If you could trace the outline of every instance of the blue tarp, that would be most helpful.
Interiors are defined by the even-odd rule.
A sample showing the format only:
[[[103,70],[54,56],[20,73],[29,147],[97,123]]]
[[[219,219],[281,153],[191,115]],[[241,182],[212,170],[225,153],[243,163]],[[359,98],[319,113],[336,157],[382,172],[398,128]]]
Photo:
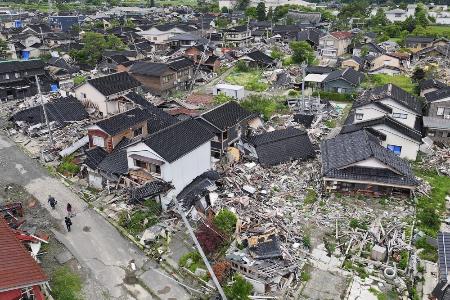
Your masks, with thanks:
[[[59,89],[57,84],[51,84],[50,86],[51,92],[58,92]]]
[[[29,60],[30,56],[30,52],[28,51],[22,51],[22,59],[25,60]]]

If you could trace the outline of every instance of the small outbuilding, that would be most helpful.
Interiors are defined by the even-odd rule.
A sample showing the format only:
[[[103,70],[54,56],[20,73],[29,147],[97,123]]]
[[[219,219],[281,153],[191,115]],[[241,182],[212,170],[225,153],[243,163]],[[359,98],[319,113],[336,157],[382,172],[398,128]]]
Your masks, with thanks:
[[[213,95],[216,95],[223,94],[237,100],[239,100],[245,97],[245,90],[243,86],[226,84],[218,84],[214,87],[213,91]]]

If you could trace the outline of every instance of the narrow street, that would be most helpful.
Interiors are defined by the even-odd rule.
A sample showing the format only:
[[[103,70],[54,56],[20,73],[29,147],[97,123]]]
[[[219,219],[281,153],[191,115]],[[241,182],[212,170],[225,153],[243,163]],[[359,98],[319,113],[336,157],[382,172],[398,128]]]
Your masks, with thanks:
[[[176,282],[168,278],[163,269],[159,268],[157,264],[146,257],[143,252],[123,236],[100,215],[91,209],[62,183],[48,174],[46,170],[35,161],[27,156],[5,136],[0,135],[0,182],[3,186],[12,183],[23,186],[28,192],[36,197],[43,206],[48,208],[51,215],[61,222],[63,229],[66,204],[70,202],[76,215],[72,220],[73,222],[72,232],[53,230],[59,241],[67,247],[78,261],[89,273],[89,278],[85,283],[84,292],[87,299],[190,299],[190,296],[184,288]],[[50,210],[47,201],[49,195],[53,196],[58,202],[56,210]],[[137,270],[132,270],[131,265],[134,261]]]

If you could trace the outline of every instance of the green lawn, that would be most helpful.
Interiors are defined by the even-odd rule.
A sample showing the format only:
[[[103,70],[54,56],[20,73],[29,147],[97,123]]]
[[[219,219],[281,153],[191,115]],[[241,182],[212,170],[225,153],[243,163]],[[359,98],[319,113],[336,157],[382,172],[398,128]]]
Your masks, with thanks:
[[[416,85],[412,81],[410,77],[403,75],[394,75],[394,76],[383,74],[375,74],[373,75],[368,75],[366,82],[364,82],[362,86],[365,88],[369,88],[373,87],[380,86],[391,83],[401,88],[410,93],[415,94],[415,89]]]
[[[450,26],[440,26],[434,25],[432,26],[428,26],[427,25],[426,30],[429,35],[435,35],[438,37],[445,37],[450,38]]]
[[[239,85],[244,86],[246,90],[260,92],[264,91],[268,89],[268,83],[261,82],[262,76],[262,72],[257,70],[253,70],[248,72],[240,72],[234,71],[229,75],[225,79],[225,81],[231,84]]]

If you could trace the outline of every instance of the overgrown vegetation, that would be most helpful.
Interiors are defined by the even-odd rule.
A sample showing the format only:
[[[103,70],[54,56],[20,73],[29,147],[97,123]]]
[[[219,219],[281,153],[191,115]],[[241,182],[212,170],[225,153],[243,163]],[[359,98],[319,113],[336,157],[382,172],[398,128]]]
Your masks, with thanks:
[[[229,96],[228,96],[225,94],[221,93],[213,97],[215,98],[213,99],[215,104],[219,105],[230,101],[234,99],[233,98]]]
[[[261,82],[262,78],[262,71],[245,67],[243,67],[244,63],[238,62],[238,63],[232,73],[225,78],[225,81],[231,84],[239,85],[244,86],[245,89],[249,91],[262,92],[268,89],[268,84],[264,82]]]
[[[118,224],[128,230],[132,235],[136,235],[142,232],[146,229],[158,223],[161,212],[161,206],[155,200],[149,199],[144,202],[144,208],[141,209],[134,212],[130,215],[125,211],[120,214]]]
[[[300,278],[302,282],[305,282],[310,280],[311,279],[311,275],[310,273],[306,271],[302,271],[300,275]]]
[[[307,193],[304,200],[304,204],[311,204],[316,202],[318,198],[317,192],[313,189],[309,188],[311,189],[307,189]]]
[[[195,272],[197,268],[201,268],[206,269],[206,267],[199,252],[197,251],[193,251],[195,252],[190,252],[183,255],[179,260],[179,265],[180,267],[184,267],[188,269],[192,272],[194,273]]]
[[[223,209],[214,217],[213,222],[216,227],[225,233],[230,236],[234,233],[236,226],[237,218],[235,214],[229,210],[227,209]]]
[[[81,76],[81,75],[79,76],[75,76],[73,79],[74,85],[77,86],[82,84],[86,82],[86,80],[87,80],[85,76]]]
[[[438,253],[436,248],[431,245],[427,242],[426,238],[420,238],[416,243],[416,247],[423,250],[419,253],[419,257],[422,259],[434,262],[437,262],[438,258]]]
[[[74,161],[74,157],[75,156],[71,155],[63,158],[61,163],[57,166],[57,172],[67,175],[75,175],[79,173],[80,169],[79,165],[77,165]]]
[[[283,99],[275,97],[267,97],[259,95],[250,95],[240,103],[242,107],[252,112],[258,113],[262,115],[265,120],[269,120],[271,116],[277,113],[281,113],[287,110],[287,107]]]
[[[324,99],[339,102],[348,102],[353,101],[353,100],[356,96],[356,94],[340,93],[334,92],[320,91],[316,91],[312,93],[312,96],[319,96]]]
[[[227,296],[227,299],[234,300],[248,300],[253,290],[253,285],[248,282],[241,276],[239,275],[235,275],[234,277],[234,281],[231,285],[227,286],[224,287],[224,291],[226,296]]]
[[[428,235],[435,237],[440,229],[441,217],[445,211],[445,197],[450,194],[450,177],[444,176],[439,176],[435,170],[427,170],[416,167],[414,169],[416,175],[426,180],[432,186],[430,197],[421,196],[417,200],[417,210],[418,228]]]
[[[369,229],[368,228],[367,224],[364,222],[360,220],[353,218],[352,218],[349,223],[349,225],[350,227],[355,229],[358,228],[365,230]]]
[[[369,291],[377,297],[377,300],[395,300],[399,299],[399,295],[398,294],[395,290],[391,290],[385,293],[384,293],[379,290],[372,287],[371,288],[370,286]]]
[[[398,264],[398,267],[403,270],[407,267],[408,263],[409,254],[407,250],[402,250],[400,253],[400,260]]]
[[[50,281],[50,285],[52,289],[52,295],[55,300],[79,300],[83,299],[81,295],[82,285],[82,281],[79,275],[73,272],[67,267],[59,267],[53,274]]]
[[[334,119],[328,119],[330,120],[325,120],[324,123],[325,126],[329,128],[335,128],[337,125],[337,121]]]
[[[399,87],[412,94],[416,93],[416,87],[409,76],[403,75],[393,75],[393,76],[385,74],[375,74],[373,75],[368,75],[366,81],[361,85],[365,88],[370,88],[378,86],[382,86],[386,84],[391,83]]]

